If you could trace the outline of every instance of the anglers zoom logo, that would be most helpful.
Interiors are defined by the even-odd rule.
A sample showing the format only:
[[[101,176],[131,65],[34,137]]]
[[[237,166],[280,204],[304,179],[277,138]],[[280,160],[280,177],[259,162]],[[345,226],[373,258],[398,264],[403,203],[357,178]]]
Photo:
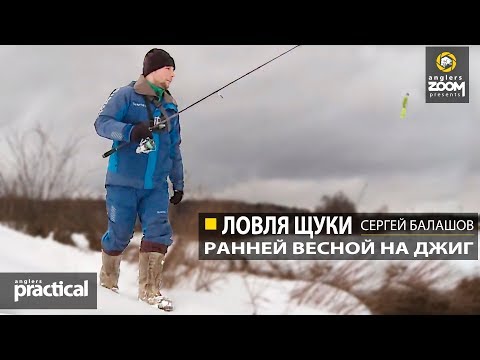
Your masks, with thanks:
[[[457,62],[455,55],[449,52],[441,52],[443,53],[439,54],[436,60],[436,64],[438,69],[443,72],[450,72],[454,70],[456,66],[456,62]]]
[[[432,47],[426,47],[426,103],[469,103],[469,47],[454,47],[450,48]]]
[[[97,309],[97,294],[96,273],[0,273],[0,308],[9,309],[17,308],[28,309]]]

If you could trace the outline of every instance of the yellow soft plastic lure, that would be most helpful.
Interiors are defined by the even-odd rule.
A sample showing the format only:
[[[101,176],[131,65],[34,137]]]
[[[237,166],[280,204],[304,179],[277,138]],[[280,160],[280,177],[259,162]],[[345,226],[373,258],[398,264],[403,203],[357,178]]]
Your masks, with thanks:
[[[406,117],[406,108],[407,106],[409,93],[408,93],[404,96],[403,100],[401,114],[400,113],[400,118],[403,119]]]

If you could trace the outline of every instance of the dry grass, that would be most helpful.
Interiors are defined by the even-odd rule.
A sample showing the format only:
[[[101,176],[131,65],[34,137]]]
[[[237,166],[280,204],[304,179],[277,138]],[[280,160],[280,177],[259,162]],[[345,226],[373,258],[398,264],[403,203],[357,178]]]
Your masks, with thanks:
[[[88,240],[90,249],[95,250],[100,250],[100,240],[107,228],[106,204],[104,199],[92,199],[84,198],[80,199],[62,198],[43,199],[23,197],[5,194],[0,197],[0,222],[11,227],[29,234],[33,236],[46,237],[52,234],[54,239],[64,244],[74,245],[70,235],[74,233],[84,234]],[[286,211],[287,208],[265,205],[251,204],[234,201],[196,200],[185,200],[177,206],[170,206],[169,213],[171,224],[175,235],[187,242],[194,242],[198,235],[198,214],[206,212],[255,212]],[[140,223],[136,223],[136,232],[141,230]],[[232,263],[233,268],[237,266]]]
[[[480,279],[478,276],[473,278],[466,278],[460,281],[454,290],[447,293],[447,298],[449,302],[449,314],[457,314],[480,315]]]
[[[196,291],[212,291],[215,284],[225,279],[226,272],[224,267],[228,266],[225,261],[203,260],[198,259],[198,250],[192,243],[181,238],[177,238],[169,249],[165,263],[162,286],[166,288],[171,288],[179,285],[185,282],[193,284]]]
[[[376,290],[368,293],[358,295],[374,314],[391,314],[395,315],[402,314],[442,315],[461,314],[480,314],[480,278],[462,279],[456,286],[446,289],[441,286],[447,282],[451,272],[451,268],[447,263],[431,261],[413,263],[409,266],[392,266],[387,269],[386,279],[382,286]]]
[[[328,286],[321,282],[316,283],[310,282],[309,284],[297,286],[291,293],[291,301],[297,304],[302,304],[309,305],[316,308],[323,309],[335,314],[346,315],[364,312],[366,307],[360,300],[355,298],[352,294],[341,290],[332,286]]]
[[[348,262],[340,266],[331,266],[323,264],[312,265],[308,272],[310,276],[300,285],[294,288],[290,295],[291,301],[297,304],[308,304],[327,309],[339,314],[347,314],[356,313],[362,304],[366,306],[372,314],[389,315],[467,315],[480,314],[480,278],[476,277],[462,279],[452,287],[445,287],[452,273],[451,266],[440,261],[421,261],[398,265],[394,264],[386,268],[383,281],[379,287],[369,289],[371,269],[372,264]],[[347,303],[341,299],[343,290],[358,299],[359,303]],[[331,287],[340,291],[332,291]]]
[[[351,299],[355,297],[352,291],[353,287],[360,282],[365,280],[368,267],[365,263],[351,262],[346,262],[334,267],[331,263],[314,263],[304,273],[303,281],[290,292],[290,300],[297,304],[308,304],[315,307],[327,309],[331,312],[338,314],[355,314],[362,310],[364,306],[361,301],[357,299]]]
[[[104,232],[107,224],[104,202],[93,200],[77,200],[73,201],[68,199],[37,200],[9,197],[0,199],[0,222],[7,224],[11,227],[34,236],[46,237],[50,234],[53,234],[53,238],[57,241],[64,244],[74,245],[71,236],[74,233],[84,234],[88,240],[90,249],[95,250],[100,250],[100,239]]]
[[[257,277],[255,278],[249,277],[247,273],[244,273],[242,277],[248,297],[249,301],[249,305],[251,306],[252,310],[252,315],[257,315],[262,307],[268,306],[269,302],[269,299],[263,295],[267,289],[265,282],[263,279]]]

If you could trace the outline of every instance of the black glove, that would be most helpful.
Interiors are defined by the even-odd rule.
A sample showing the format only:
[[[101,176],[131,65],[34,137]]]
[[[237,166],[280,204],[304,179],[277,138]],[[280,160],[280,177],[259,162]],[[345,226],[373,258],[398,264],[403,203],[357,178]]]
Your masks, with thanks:
[[[174,193],[174,195],[170,198],[170,202],[175,205],[176,205],[182,201],[183,196],[184,192],[179,190],[175,190]]]
[[[144,122],[137,124],[133,127],[130,138],[131,141],[134,142],[140,143],[141,140],[147,138],[147,137],[152,138],[153,138],[152,132],[149,130],[149,126]]]

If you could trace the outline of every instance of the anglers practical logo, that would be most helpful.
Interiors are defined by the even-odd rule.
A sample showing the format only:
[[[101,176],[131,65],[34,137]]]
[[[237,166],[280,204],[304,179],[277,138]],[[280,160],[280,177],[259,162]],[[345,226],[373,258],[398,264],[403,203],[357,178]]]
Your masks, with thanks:
[[[96,273],[0,273],[0,308],[5,309],[97,309],[97,290]]]
[[[469,47],[450,47],[446,48],[440,47],[426,47],[426,103],[469,103]]]

